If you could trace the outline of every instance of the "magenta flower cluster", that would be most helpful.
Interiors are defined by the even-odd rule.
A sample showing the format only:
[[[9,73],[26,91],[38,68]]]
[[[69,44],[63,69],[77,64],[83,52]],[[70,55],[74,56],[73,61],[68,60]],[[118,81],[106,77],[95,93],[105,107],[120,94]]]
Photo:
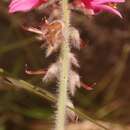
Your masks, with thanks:
[[[82,1],[84,4],[86,9],[90,10],[90,11],[92,15],[103,11],[109,12],[117,15],[120,17],[122,17],[122,16],[118,10],[117,9],[116,4],[125,2],[125,0],[82,0]]]
[[[109,12],[117,15],[122,18],[122,16],[120,12],[118,10],[116,6],[116,4],[125,2],[125,0],[79,0],[81,1],[77,3],[79,4],[84,8],[89,11],[91,15],[92,15],[105,11],[105,12]],[[48,2],[48,0],[12,0],[9,6],[9,11],[10,13],[19,12],[17,11],[25,12],[30,11],[30,10]],[[73,0],[75,1],[77,0]]]
[[[47,0],[12,0],[9,6],[9,11],[10,13],[19,12],[17,11],[25,12],[30,11],[30,10],[39,6],[42,4],[47,2]]]

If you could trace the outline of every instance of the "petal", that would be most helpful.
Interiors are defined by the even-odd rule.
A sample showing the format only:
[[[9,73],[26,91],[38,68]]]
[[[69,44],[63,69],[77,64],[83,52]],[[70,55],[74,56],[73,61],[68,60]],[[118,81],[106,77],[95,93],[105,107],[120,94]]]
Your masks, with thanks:
[[[122,18],[122,17],[121,13],[117,10],[109,6],[105,5],[95,5],[93,6],[94,10],[97,10],[109,12],[117,15],[121,18]]]
[[[28,11],[37,6],[40,4],[41,4],[41,0],[12,0],[9,6],[9,13],[13,13],[19,11],[23,11],[24,12]],[[44,2],[43,0],[42,2]]]
[[[98,4],[103,4],[112,2],[115,3],[122,3],[126,1],[124,0],[93,0],[92,4],[93,3]]]
[[[91,8],[91,4],[93,0],[81,0],[85,6],[85,7],[90,9]]]

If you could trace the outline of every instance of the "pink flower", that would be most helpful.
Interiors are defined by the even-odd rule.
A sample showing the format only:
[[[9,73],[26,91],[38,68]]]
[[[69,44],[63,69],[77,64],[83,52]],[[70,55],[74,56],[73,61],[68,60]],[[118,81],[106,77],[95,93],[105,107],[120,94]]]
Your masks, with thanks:
[[[116,4],[118,3],[122,3],[126,1],[124,0],[81,0],[83,3],[85,8],[90,12],[91,12],[91,15],[104,11],[112,13],[117,15],[122,18],[122,17],[121,13],[117,10]]]
[[[22,12],[26,12],[32,9],[33,8],[40,6],[41,4],[47,2],[47,0],[12,0],[9,6],[9,13],[12,13],[20,11]]]

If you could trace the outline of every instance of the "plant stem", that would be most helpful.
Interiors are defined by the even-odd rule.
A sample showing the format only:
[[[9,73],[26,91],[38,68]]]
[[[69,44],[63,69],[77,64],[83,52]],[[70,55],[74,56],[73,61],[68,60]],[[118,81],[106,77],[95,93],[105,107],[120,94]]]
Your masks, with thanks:
[[[59,85],[58,98],[57,107],[58,111],[57,109],[56,121],[56,125],[55,130],[64,130],[66,117],[67,102],[68,96],[67,92],[68,82],[68,77],[69,73],[68,75],[70,65],[70,61],[68,60],[70,60],[69,55],[70,51],[69,44],[69,28],[70,16],[68,6],[68,0],[63,0],[61,1],[62,15],[62,21],[64,22],[64,26],[63,31],[64,40],[61,46],[60,59],[59,59],[61,63],[60,70]]]

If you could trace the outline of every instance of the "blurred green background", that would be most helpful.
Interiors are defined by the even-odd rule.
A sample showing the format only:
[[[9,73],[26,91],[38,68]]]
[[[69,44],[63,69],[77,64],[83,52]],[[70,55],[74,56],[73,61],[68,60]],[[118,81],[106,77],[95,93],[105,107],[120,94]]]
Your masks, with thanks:
[[[119,9],[123,15],[123,19],[111,14],[103,13],[93,17],[88,17],[76,12],[72,11],[72,18],[71,23],[79,30],[81,37],[85,43],[87,45],[79,51],[74,51],[78,59],[80,64],[80,68],[78,71],[80,74],[82,82],[83,81],[90,84],[96,82],[97,84],[92,91],[85,91],[81,88],[77,90],[76,95],[73,99],[75,106],[79,108],[95,119],[99,119],[117,123],[128,124],[130,123],[130,54],[130,1],[125,1],[127,2],[119,6]],[[38,26],[42,19],[43,13],[38,10],[34,10],[30,12],[26,13],[17,13],[13,15],[8,13],[8,0],[1,0],[0,3],[0,67],[9,73],[13,77],[25,80],[31,83],[47,90],[53,93],[55,93],[56,86],[55,83],[47,85],[42,83],[42,76],[32,76],[25,74],[25,65],[27,64],[30,69],[38,69],[45,68],[49,65],[54,61],[55,57],[54,55],[49,57],[50,58],[45,58],[45,49],[41,49],[40,46],[43,42],[40,42],[36,39],[34,34],[25,31],[22,27],[23,23],[29,26]],[[49,102],[45,99],[41,98],[36,95],[22,90],[16,89],[11,89],[0,81],[0,130],[39,130],[43,129],[47,130],[54,122],[55,105]],[[43,14],[47,16],[48,16],[47,11]]]

